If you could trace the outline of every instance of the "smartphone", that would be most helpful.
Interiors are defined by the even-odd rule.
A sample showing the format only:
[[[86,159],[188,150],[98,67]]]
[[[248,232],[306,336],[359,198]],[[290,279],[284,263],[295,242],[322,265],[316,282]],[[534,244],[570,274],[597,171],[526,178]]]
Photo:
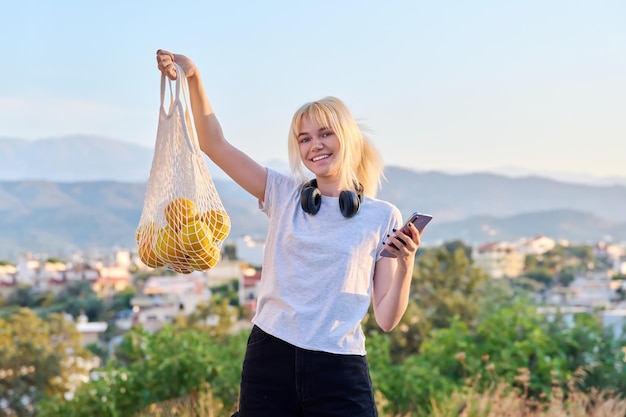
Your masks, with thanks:
[[[411,215],[407,221],[402,227],[402,231],[407,234],[409,233],[408,224],[413,223],[419,232],[422,232],[428,223],[432,220],[433,216],[428,214],[420,213],[416,212]],[[392,253],[388,251],[386,247],[381,251],[381,256],[388,257],[396,257]]]

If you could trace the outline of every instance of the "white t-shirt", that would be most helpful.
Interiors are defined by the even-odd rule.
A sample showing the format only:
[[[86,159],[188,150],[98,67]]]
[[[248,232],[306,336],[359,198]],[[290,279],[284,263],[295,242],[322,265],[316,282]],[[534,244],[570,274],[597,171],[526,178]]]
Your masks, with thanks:
[[[269,169],[265,197],[259,208],[269,216],[269,225],[265,248],[262,275],[256,313],[252,322],[268,333],[298,347],[332,353],[365,355],[365,337],[362,330],[361,321],[367,312],[371,301],[374,268],[384,241],[393,228],[399,228],[402,223],[401,212],[393,205],[384,201],[363,196],[359,213],[348,219],[341,214],[337,197],[322,196],[320,211],[314,215],[304,212],[300,206],[300,184],[293,178]]]

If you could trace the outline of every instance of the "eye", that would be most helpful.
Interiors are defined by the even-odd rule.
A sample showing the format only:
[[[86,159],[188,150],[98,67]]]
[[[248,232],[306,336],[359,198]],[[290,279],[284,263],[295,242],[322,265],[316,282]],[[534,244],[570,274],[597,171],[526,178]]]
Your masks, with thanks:
[[[311,140],[310,137],[306,136],[304,136],[299,138],[299,143],[306,143],[310,141]]]
[[[333,135],[334,132],[330,131],[326,131],[322,133],[321,136],[323,138]]]

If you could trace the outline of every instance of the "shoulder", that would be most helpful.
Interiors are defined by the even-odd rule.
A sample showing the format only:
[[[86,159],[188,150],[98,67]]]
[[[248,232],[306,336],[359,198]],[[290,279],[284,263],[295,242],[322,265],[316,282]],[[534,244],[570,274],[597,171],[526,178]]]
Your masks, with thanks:
[[[281,187],[285,186],[292,187],[299,187],[301,183],[291,176],[277,171],[267,167],[268,180],[267,178],[268,185],[276,185]]]
[[[391,217],[397,217],[401,218],[401,213],[399,209],[393,204],[387,201],[365,196],[363,198],[363,203],[369,210],[374,211],[380,214],[385,214]]]
[[[387,201],[365,196],[362,203],[364,213],[367,213],[365,217],[367,221],[373,224],[377,224],[386,232],[394,228],[398,228],[402,223],[402,216],[400,210],[393,204]]]
[[[301,184],[296,179],[289,175],[267,168],[267,179],[264,199],[260,207],[265,211],[269,210],[269,207],[295,198],[300,189]]]

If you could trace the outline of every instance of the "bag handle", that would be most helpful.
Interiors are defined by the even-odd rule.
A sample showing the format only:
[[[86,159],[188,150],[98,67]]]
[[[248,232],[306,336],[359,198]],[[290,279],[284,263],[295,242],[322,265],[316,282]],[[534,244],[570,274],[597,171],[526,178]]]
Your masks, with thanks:
[[[181,100],[180,93],[182,88],[183,94],[183,99],[188,108],[187,81],[183,70],[178,64],[173,63],[176,69],[175,94],[172,88],[172,80],[168,79],[170,95],[170,105],[168,110],[165,109],[165,82],[167,77],[162,72],[161,79],[160,97],[161,103],[161,109],[167,117],[171,117],[175,106],[178,108],[183,132],[187,145],[192,153],[199,153],[199,146],[194,146],[189,133],[190,129],[193,129],[193,126],[188,126],[187,111]],[[197,139],[194,137],[196,145],[198,143]]]
[[[161,77],[160,94],[160,104],[161,110],[166,116],[170,116],[172,112],[174,103],[174,96],[172,88],[172,81],[170,80],[162,73]],[[169,88],[170,96],[170,104],[169,109],[165,110],[165,84],[167,78]]]

